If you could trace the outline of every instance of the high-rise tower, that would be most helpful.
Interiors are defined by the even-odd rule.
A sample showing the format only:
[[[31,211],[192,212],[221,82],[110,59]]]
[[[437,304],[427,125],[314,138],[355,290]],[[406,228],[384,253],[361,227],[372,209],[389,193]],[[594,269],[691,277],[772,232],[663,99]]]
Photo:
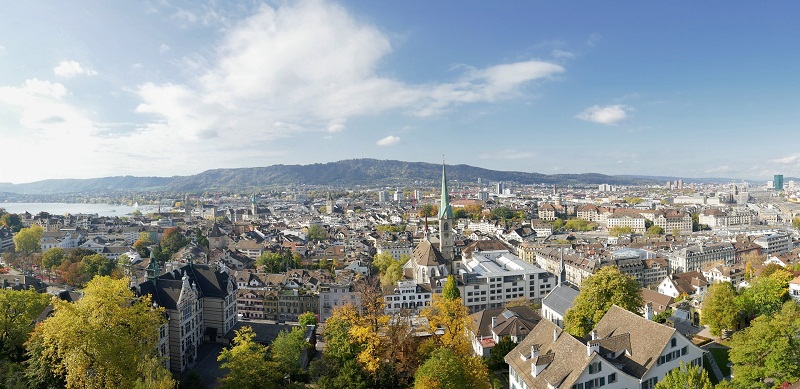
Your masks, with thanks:
[[[452,264],[454,257],[454,246],[453,215],[451,206],[449,200],[449,194],[446,175],[445,166],[443,161],[441,196],[438,214],[439,224],[439,251],[448,264]]]

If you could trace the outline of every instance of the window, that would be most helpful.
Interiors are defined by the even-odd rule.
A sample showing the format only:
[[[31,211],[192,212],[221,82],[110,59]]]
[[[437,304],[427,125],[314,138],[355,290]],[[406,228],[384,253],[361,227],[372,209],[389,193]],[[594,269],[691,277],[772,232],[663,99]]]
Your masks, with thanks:
[[[681,356],[683,356],[687,354],[687,350],[688,351],[686,346],[681,349]]]
[[[617,381],[616,374],[617,373],[613,373],[609,375],[608,374],[607,380],[608,378],[608,384],[613,383]]]
[[[595,362],[597,363],[593,363],[589,364],[589,373],[592,374],[599,372],[602,370],[602,364],[599,362]]]
[[[677,339],[676,338],[672,338],[671,341],[671,347],[676,347],[677,343]]]

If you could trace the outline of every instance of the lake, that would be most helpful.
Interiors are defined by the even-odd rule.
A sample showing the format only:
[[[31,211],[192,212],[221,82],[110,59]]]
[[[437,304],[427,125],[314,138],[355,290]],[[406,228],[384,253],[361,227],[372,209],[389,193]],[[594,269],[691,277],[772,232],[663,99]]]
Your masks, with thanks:
[[[75,214],[97,214],[100,216],[125,216],[133,212],[136,208],[132,206],[124,205],[100,204],[78,203],[0,203],[0,208],[4,208],[8,213],[22,213],[27,212],[34,215],[43,211],[54,215]]]

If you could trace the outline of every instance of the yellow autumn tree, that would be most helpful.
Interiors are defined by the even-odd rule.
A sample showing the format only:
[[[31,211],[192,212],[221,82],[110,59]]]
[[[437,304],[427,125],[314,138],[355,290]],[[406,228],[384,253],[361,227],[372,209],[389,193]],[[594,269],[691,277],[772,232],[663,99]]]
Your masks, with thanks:
[[[172,388],[175,384],[162,362],[157,348],[158,338],[158,329],[165,321],[163,309],[153,307],[149,297],[136,297],[128,286],[129,280],[123,279],[116,280],[106,276],[97,277],[88,283],[84,291],[84,297],[74,303],[53,298],[54,314],[36,327],[28,344],[28,352],[31,361],[30,365],[48,371],[47,375],[64,380],[67,388],[132,388],[139,387]]]

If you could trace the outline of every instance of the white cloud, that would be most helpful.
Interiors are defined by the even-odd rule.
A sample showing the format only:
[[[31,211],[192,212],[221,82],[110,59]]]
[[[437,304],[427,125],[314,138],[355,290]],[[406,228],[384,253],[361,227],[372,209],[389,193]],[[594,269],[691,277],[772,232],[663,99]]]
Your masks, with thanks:
[[[69,61],[63,61],[58,64],[53,70],[55,75],[58,76],[68,78],[74,77],[79,75],[83,75],[92,76],[97,75],[97,72],[91,69],[82,68],[81,64],[76,61]]]
[[[381,139],[376,142],[376,145],[381,146],[389,146],[394,145],[400,142],[401,140],[400,138],[395,136],[390,135]]]
[[[159,53],[164,53],[170,50],[170,46],[169,46],[165,44],[161,44],[161,46],[159,48]]]
[[[513,149],[506,149],[500,151],[483,153],[479,155],[479,158],[484,159],[508,160],[523,159],[529,159],[535,157],[536,153],[528,151],[520,151]]]
[[[792,155],[781,158],[779,158],[771,160],[771,162],[784,165],[791,165],[800,162],[800,153],[797,153]]]
[[[279,7],[261,6],[254,14],[227,28],[210,57],[200,58],[190,56],[185,59],[200,76],[183,84],[143,84],[137,91],[143,102],[136,111],[157,115],[161,127],[189,137],[194,133],[207,131],[212,127],[219,131],[230,131],[263,140],[310,131],[343,132],[347,118],[380,114],[389,110],[399,110],[421,116],[429,116],[443,112],[458,104],[496,101],[517,96],[521,87],[533,81],[545,79],[564,71],[560,65],[534,60],[492,66],[484,69],[467,69],[456,82],[414,85],[378,75],[376,71],[381,60],[392,51],[390,39],[374,26],[353,17],[340,5],[318,1],[280,3]],[[291,127],[275,128],[261,124],[278,121],[295,124]],[[192,19],[188,14],[182,14],[182,20]]]
[[[562,59],[570,59],[575,57],[575,54],[571,52],[559,49],[555,49],[551,51],[551,56],[555,58]]]
[[[601,107],[597,105],[590,107],[575,116],[582,120],[608,125],[613,125],[625,120],[628,116],[628,112],[633,110],[631,107],[619,104]]]
[[[729,173],[730,172],[734,170],[729,166],[727,165],[722,165],[712,168],[711,168],[704,170],[704,173],[709,174]]]

